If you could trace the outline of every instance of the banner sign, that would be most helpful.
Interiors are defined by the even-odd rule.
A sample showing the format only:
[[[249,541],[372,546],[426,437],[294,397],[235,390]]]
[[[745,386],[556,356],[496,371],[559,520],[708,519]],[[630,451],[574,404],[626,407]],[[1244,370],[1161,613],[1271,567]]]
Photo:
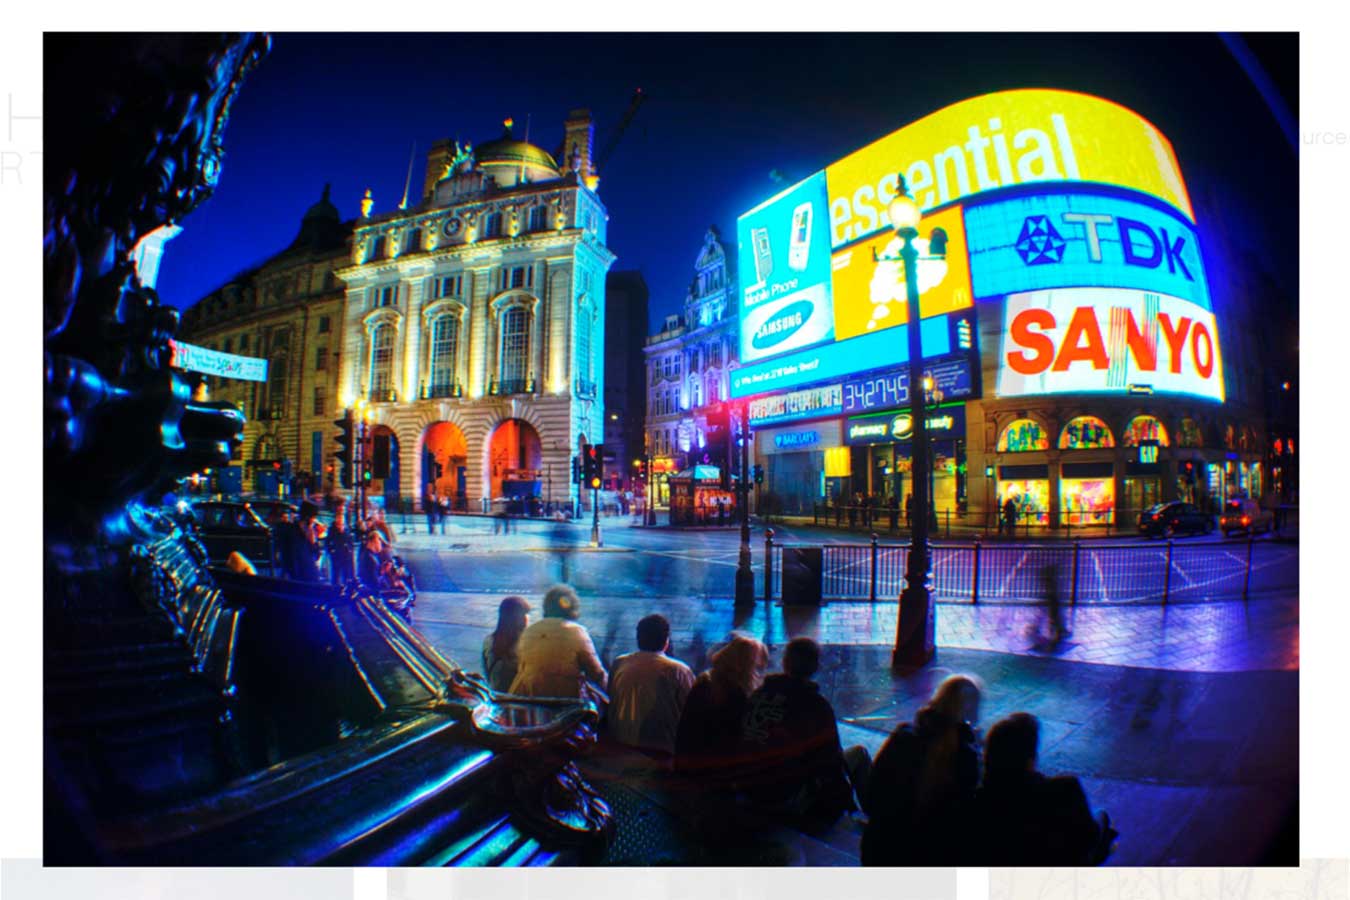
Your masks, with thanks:
[[[751,400],[748,405],[748,416],[751,427],[755,427],[807,418],[834,415],[842,411],[843,388],[839,383],[820,387],[800,390]]]
[[[965,209],[965,224],[969,245],[971,278],[975,296],[985,298],[1032,290],[1074,287],[1105,287],[1132,288],[1172,295],[1209,310],[1211,306],[1196,230],[1185,218],[1167,208],[1100,193],[1057,193],[1016,196]]]
[[[846,442],[850,445],[903,442],[912,440],[913,419],[909,410],[893,410],[880,415],[848,417],[845,426]],[[930,439],[964,438],[966,424],[964,404],[940,407],[928,413],[927,424]]]
[[[171,367],[232,379],[261,382],[266,381],[268,364],[266,360],[221,352],[171,339]]]
[[[1002,397],[1064,393],[1175,393],[1224,401],[1224,384],[1215,315],[1193,302],[1172,296],[1141,291],[1090,287],[1014,294],[1006,298],[1004,335],[999,361],[997,394]]]

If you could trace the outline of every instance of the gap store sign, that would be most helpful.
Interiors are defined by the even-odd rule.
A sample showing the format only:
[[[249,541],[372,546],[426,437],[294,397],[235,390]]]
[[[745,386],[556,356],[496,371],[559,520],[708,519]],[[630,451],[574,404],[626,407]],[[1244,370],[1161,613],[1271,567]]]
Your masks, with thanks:
[[[907,289],[900,264],[875,257],[895,256],[899,246],[884,212],[896,189],[897,171],[903,171],[917,201],[926,212],[918,248],[936,226],[949,235],[946,260],[921,262],[918,271],[922,350],[926,359],[968,348],[953,343],[949,320],[968,317],[978,291],[973,286],[965,207],[991,192],[1042,184],[1052,196],[1076,185],[1109,185],[1146,197],[1190,222],[1192,210],[1171,145],[1146,119],[1110,101],[1068,91],[1033,89],[989,94],[949,106],[879,140],[757,206],[738,219],[741,367],[731,378],[733,399],[845,377],[907,363]],[[1124,218],[1155,225],[1135,209],[1084,213]],[[1152,255],[1140,234],[1128,247],[1142,259]],[[1169,240],[1162,261],[1181,259],[1185,250]],[[829,250],[828,272],[821,269],[821,254]]]

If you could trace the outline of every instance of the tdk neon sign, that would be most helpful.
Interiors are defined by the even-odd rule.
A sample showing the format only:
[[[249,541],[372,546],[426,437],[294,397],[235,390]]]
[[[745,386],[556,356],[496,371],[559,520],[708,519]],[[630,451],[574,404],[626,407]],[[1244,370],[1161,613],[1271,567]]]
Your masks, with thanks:
[[[1211,307],[1195,230],[1183,217],[1167,208],[1107,194],[1059,193],[1015,197],[973,207],[965,211],[973,288],[977,297],[990,297],[1024,291],[1073,287],[1116,287],[1153,291],[1185,299],[1209,311]]]

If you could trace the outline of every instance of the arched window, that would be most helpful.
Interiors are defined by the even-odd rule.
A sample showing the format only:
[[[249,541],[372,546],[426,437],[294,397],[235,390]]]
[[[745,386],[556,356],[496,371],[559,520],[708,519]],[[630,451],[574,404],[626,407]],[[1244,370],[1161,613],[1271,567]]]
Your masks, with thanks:
[[[1202,432],[1198,424],[1192,419],[1188,417],[1181,420],[1178,430],[1178,446],[1188,448],[1201,448],[1204,444]]]
[[[1142,442],[1148,440],[1157,441],[1159,446],[1165,447],[1170,446],[1166,430],[1162,423],[1155,417],[1150,415],[1140,415],[1133,418],[1128,425],[1122,435],[1122,442],[1124,447],[1133,447],[1140,446]]]
[[[460,322],[459,316],[453,313],[443,313],[433,318],[430,331],[429,386],[429,397],[443,397],[450,396],[455,383],[456,362]]]
[[[505,309],[501,315],[500,370],[501,393],[520,393],[526,390],[529,371],[530,313],[524,306],[514,305]]]
[[[1080,416],[1071,420],[1062,431],[1058,443],[1059,449],[1092,449],[1111,448],[1115,446],[1113,435],[1105,422],[1095,416]]]
[[[1004,428],[999,437],[997,444],[997,452],[1020,452],[1044,450],[1049,449],[1048,437],[1038,422],[1030,419],[1017,419]]]
[[[371,339],[370,394],[373,401],[387,401],[390,397],[393,387],[392,370],[395,326],[390,323],[382,323],[374,327]]]

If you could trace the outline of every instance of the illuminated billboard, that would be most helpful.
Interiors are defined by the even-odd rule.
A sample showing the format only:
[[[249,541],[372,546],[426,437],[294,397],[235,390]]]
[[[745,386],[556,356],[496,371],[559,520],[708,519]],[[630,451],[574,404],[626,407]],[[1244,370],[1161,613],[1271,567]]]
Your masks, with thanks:
[[[834,336],[830,286],[831,256],[826,211],[825,177],[823,172],[806,179],[740,217],[738,225],[742,304],[740,360],[746,362],[827,341]]]
[[[984,298],[1034,290],[1074,287],[1107,287],[1134,288],[1183,298],[1209,311],[1211,307],[1196,231],[1184,217],[1163,207],[1124,197],[1093,193],[1040,193],[1000,198],[965,209],[971,281],[976,296]]]
[[[1146,291],[1089,287],[1019,293],[1007,296],[1002,344],[999,355],[997,395],[1004,397],[1069,393],[1181,393],[1223,402],[1225,389],[1214,313],[1186,299]]]
[[[1069,91],[1029,89],[994,93],[953,104],[872,143],[750,210],[738,219],[741,368],[732,373],[730,396],[740,398],[893,368],[907,361],[907,287],[886,210],[901,171],[925,215],[915,245],[923,257],[933,228],[947,235],[945,259],[919,259],[917,275],[924,359],[977,350],[969,339],[954,339],[958,327],[971,331],[975,299],[1081,287],[1133,289],[1193,306],[1207,315],[1211,309],[1189,199],[1172,146],[1148,120],[1110,101]],[[1211,385],[1187,383],[1186,392],[1214,396]],[[1162,391],[1176,379],[1159,377],[1151,382]],[[1204,328],[1214,338],[1212,314]]]

